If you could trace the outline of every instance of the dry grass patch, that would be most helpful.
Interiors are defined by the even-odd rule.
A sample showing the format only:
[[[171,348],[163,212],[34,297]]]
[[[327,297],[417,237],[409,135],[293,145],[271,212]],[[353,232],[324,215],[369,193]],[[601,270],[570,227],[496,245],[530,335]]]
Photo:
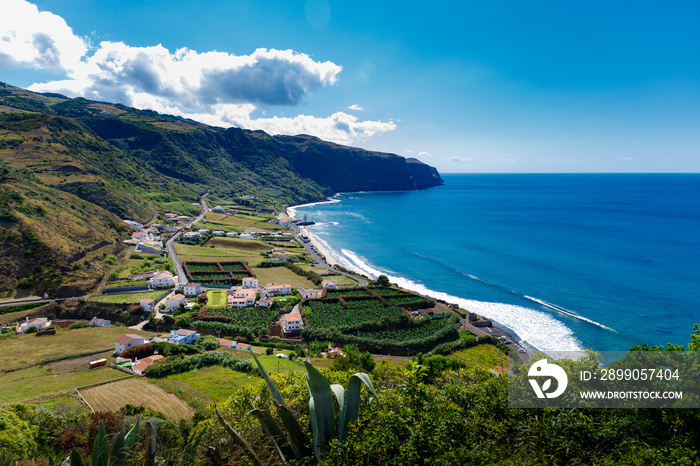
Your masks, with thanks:
[[[81,394],[94,410],[118,411],[122,407],[128,404],[150,408],[161,412],[171,419],[191,418],[194,414],[194,409],[175,396],[152,384],[147,380],[140,377],[132,377],[127,379],[81,390]]]
[[[138,334],[150,339],[155,333],[124,328],[124,327],[111,326],[109,327],[92,327],[70,330],[59,330],[56,335],[52,335],[38,337],[34,334],[26,334],[0,340],[0,356],[1,366],[3,370],[20,368],[59,356],[84,353],[94,351],[106,351],[113,350],[115,346],[114,340],[127,333]]]
[[[260,268],[254,267],[250,269],[258,279],[261,286],[271,283],[282,284],[289,284],[294,288],[304,287],[309,288],[316,288],[312,281],[298,275],[285,267],[281,266],[279,267]]]

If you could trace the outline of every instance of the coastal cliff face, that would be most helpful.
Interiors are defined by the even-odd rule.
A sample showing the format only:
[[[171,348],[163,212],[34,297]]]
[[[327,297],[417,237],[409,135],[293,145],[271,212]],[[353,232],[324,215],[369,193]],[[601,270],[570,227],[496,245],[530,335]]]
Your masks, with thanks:
[[[284,156],[299,174],[331,189],[335,192],[421,189],[441,185],[443,182],[436,169],[414,159],[409,159],[393,154],[375,152],[333,144],[311,136],[302,135],[298,136],[276,136],[281,145]]]

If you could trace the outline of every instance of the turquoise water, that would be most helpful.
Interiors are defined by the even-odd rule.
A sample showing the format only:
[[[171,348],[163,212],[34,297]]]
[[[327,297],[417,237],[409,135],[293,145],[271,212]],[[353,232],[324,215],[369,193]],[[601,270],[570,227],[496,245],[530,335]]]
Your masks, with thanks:
[[[545,351],[591,348],[597,350],[624,350],[635,344],[687,344],[695,323],[700,323],[700,174],[583,174],[453,175],[443,175],[446,185],[421,191],[352,193],[338,195],[329,202],[291,208],[296,217],[318,223],[308,230],[326,245],[339,264],[375,277],[382,272],[399,284],[459,305],[497,321],[526,345]]]

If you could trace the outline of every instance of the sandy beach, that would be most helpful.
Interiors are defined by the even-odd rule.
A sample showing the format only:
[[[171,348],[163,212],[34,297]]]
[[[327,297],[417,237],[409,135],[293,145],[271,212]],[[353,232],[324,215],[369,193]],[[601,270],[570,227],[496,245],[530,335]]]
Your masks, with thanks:
[[[313,234],[309,232],[307,228],[303,226],[299,227],[300,234],[309,238],[310,242],[316,249],[319,253],[325,257],[326,261],[329,265],[336,265],[337,263],[333,258],[333,257],[327,250],[318,240]]]

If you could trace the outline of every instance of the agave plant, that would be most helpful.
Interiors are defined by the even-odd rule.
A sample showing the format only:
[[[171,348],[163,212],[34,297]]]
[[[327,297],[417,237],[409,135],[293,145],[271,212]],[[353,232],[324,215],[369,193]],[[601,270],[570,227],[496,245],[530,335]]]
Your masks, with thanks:
[[[110,445],[103,425],[101,425],[94,443],[92,452],[91,465],[96,466],[123,465],[127,465],[135,452],[135,448],[139,440],[140,423],[137,419],[137,422],[131,430],[125,435],[123,425],[111,446]],[[70,466],[83,466],[84,462],[79,453],[74,448],[70,456]]]
[[[319,462],[327,452],[329,442],[336,437],[335,400],[339,407],[339,425],[338,440],[342,443],[346,438],[350,424],[357,421],[359,415],[360,395],[362,384],[366,385],[376,399],[377,395],[370,378],[366,373],[356,373],[349,378],[347,393],[342,385],[330,383],[307,359],[304,363],[307,371],[307,382],[310,397],[309,410],[314,449],[313,453]],[[286,404],[277,386],[269,377],[257,357],[252,354],[272,395],[274,404],[283,425],[284,430],[267,410],[253,408],[248,414],[257,418],[266,434],[271,440],[280,458],[284,462],[292,458],[300,459],[311,455],[311,451],[306,446],[306,436],[293,413]],[[255,452],[242,436],[230,426],[215,407],[216,414],[220,422],[232,438],[246,449],[257,464],[261,463]]]

